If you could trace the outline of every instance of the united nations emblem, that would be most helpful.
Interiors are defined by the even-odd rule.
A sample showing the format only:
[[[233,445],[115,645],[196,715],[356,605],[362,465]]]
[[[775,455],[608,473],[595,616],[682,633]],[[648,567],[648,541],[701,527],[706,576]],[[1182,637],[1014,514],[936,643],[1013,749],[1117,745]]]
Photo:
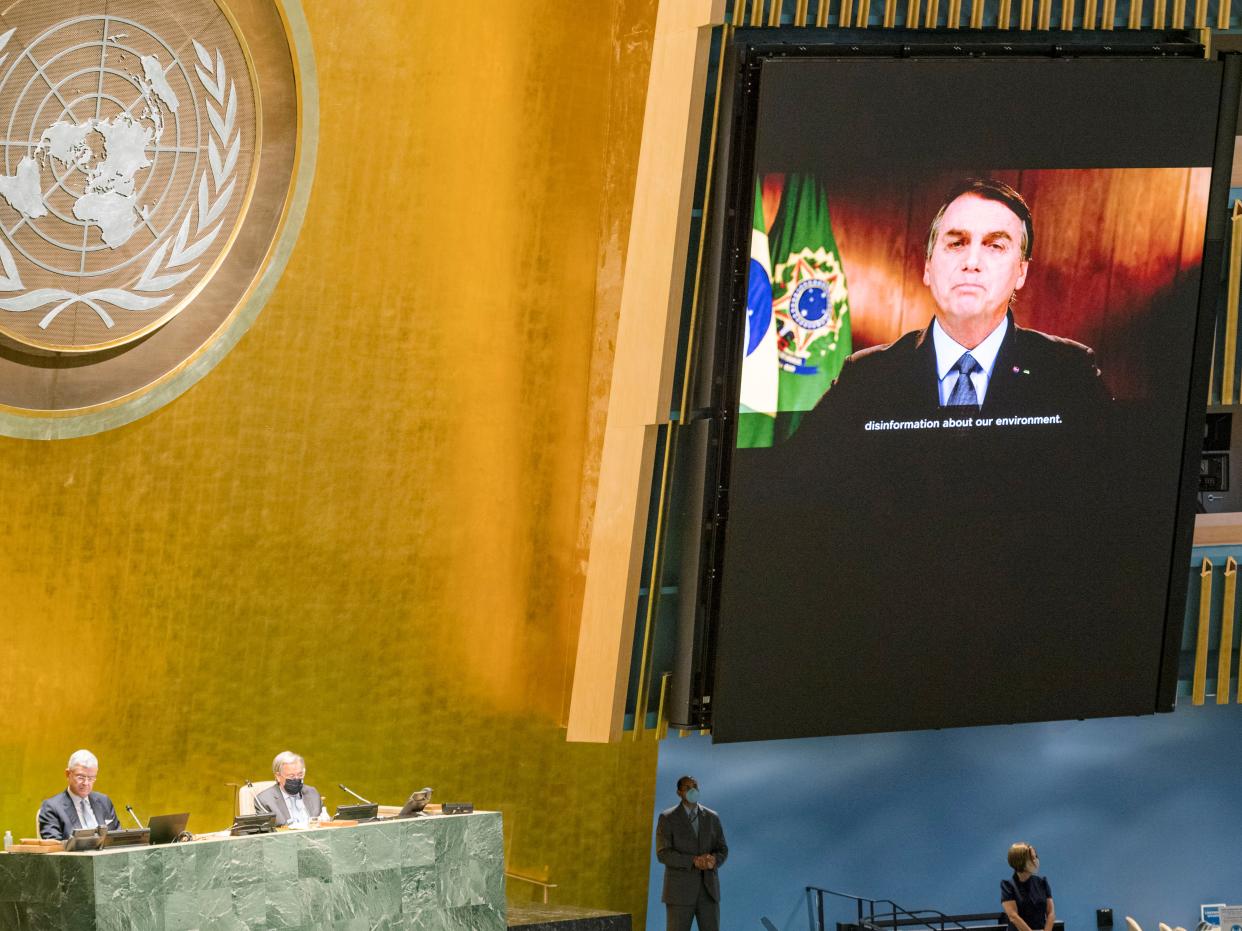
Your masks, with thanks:
[[[279,272],[272,261],[279,236],[297,232],[286,222],[308,175],[304,119],[310,49],[297,46],[289,20],[302,14],[287,1],[243,0],[226,6],[213,0],[98,0],[67,6],[57,0],[21,0],[5,11],[0,39],[0,431],[18,435],[75,435],[134,419],[114,411],[126,401],[162,390],[166,401],[203,374],[210,363],[185,371],[216,339],[236,339],[258,310],[246,303],[258,281]],[[50,417],[61,428],[23,427],[23,417]],[[154,406],[148,398],[133,417]]]

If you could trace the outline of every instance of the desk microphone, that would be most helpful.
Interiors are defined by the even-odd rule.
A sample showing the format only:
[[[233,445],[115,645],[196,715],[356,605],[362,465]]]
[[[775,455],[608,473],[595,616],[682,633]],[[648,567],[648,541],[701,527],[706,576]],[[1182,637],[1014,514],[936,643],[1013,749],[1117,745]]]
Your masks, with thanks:
[[[371,802],[355,792],[354,792],[343,784],[338,783],[338,787],[361,802],[370,805],[375,803]]]
[[[125,808],[137,825],[139,829],[145,829],[145,827],[134,811],[131,805],[127,804],[126,803]]]

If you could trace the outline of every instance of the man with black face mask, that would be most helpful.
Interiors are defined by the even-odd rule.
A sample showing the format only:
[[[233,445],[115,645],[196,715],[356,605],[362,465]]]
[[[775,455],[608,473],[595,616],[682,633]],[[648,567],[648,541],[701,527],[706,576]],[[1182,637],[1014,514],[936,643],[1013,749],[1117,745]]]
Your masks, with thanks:
[[[290,751],[283,751],[273,759],[273,775],[277,784],[261,792],[255,797],[256,809],[263,812],[270,812],[276,815],[277,825],[308,826],[312,820],[319,820],[322,808],[321,797],[315,788],[304,784],[305,774],[305,763],[302,757]]]

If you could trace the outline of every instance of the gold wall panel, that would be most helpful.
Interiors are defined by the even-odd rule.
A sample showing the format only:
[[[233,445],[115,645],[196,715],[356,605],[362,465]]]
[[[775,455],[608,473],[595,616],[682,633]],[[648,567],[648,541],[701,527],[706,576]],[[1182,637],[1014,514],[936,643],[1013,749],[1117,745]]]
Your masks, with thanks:
[[[645,912],[655,742],[567,745],[564,734],[656,0],[625,0],[589,17],[571,0],[437,4],[319,0],[305,7],[317,61],[320,112],[317,174],[302,235],[270,304],[212,376],[154,414],[111,432],[56,443],[0,439],[0,664],[7,688],[0,734],[0,828],[28,835],[39,799],[58,790],[67,754],[84,745],[102,757],[99,788],[146,816],[192,804],[191,830],[221,827],[231,815],[230,781],[264,778],[272,755],[289,747],[307,755],[309,781],[338,803],[337,780],[386,803],[429,783],[438,798],[503,809],[510,868],[555,882],[558,901]],[[510,884],[514,899],[531,896],[534,887]]]

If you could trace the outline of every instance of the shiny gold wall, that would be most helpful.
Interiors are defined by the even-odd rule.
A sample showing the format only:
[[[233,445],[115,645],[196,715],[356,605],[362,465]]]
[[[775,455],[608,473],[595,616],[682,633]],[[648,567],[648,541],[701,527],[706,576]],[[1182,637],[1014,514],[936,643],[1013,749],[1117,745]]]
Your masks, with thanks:
[[[84,745],[102,757],[99,789],[147,814],[192,808],[191,829],[218,829],[231,817],[231,781],[266,778],[272,755],[289,747],[307,756],[309,781],[338,803],[337,780],[388,803],[426,782],[438,797],[504,809],[510,868],[558,882],[554,901],[642,911],[645,905],[655,745],[568,746],[563,734],[656,0],[623,0],[601,7],[562,0],[463,2],[306,0],[322,104],[317,176],[302,237],[276,294],[248,334],[210,376],[163,410],[110,434],[53,443],[0,439],[0,663],[5,681],[0,741],[0,827],[29,835],[38,800],[60,789],[67,754]]]

